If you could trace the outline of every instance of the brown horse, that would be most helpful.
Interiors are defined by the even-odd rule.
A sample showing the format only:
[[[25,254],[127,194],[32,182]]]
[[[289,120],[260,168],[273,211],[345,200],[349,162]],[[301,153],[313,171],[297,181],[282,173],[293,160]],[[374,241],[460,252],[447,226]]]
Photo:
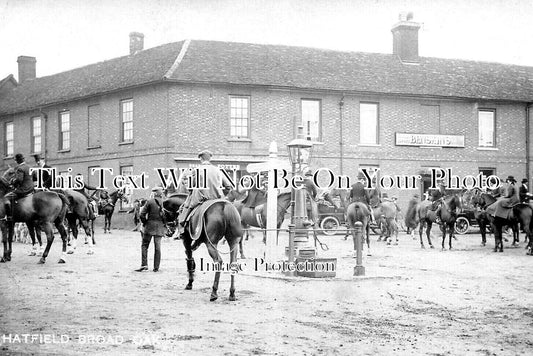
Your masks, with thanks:
[[[66,218],[73,236],[73,239],[69,239],[71,247],[67,253],[72,254],[76,248],[76,245],[78,233],[78,223],[83,227],[89,244],[89,248],[86,254],[93,254],[92,245],[95,244],[94,233],[94,219],[90,218],[88,202],[87,198],[82,194],[74,190],[65,190],[65,194],[69,200],[70,206],[66,214]]]
[[[214,268],[215,274],[210,300],[215,301],[218,297],[217,293],[221,270],[223,267],[223,261],[217,248],[218,243],[224,238],[227,242],[230,249],[230,268],[236,265],[237,259],[237,247],[242,237],[243,233],[240,216],[237,210],[233,204],[227,201],[218,200],[215,202],[207,201],[202,204],[212,204],[204,212],[202,207],[192,212],[191,221],[194,221],[196,215],[203,211],[203,221],[202,230],[197,240],[193,241],[189,224],[185,225],[186,232],[183,237],[183,242],[187,259],[187,268],[189,279],[185,289],[189,290],[192,289],[196,265],[193,256],[193,252],[204,242],[208,251],[215,264]],[[178,195],[165,200],[162,208],[166,222],[175,221],[178,215],[179,209],[186,199],[186,195]],[[231,277],[230,293],[229,300],[235,301],[234,273]]]
[[[515,205],[512,209],[512,213],[509,219],[505,219],[491,215],[491,208],[493,208],[496,201],[496,198],[489,194],[485,193],[482,193],[475,198],[475,204],[485,209],[486,217],[491,224],[495,239],[495,243],[494,252],[503,252],[503,241],[502,230],[503,226],[511,226],[514,232],[513,245],[517,245],[519,241],[519,233],[518,224],[520,224],[526,233],[526,237],[529,241],[526,247],[528,250],[527,254],[533,255],[532,231],[533,233],[533,206],[523,203]]]
[[[366,234],[366,241],[368,249],[367,254],[369,256],[371,255],[369,233],[370,229],[369,222],[370,216],[370,212],[366,204],[358,202],[353,202],[347,207],[346,212],[346,220],[349,228],[353,231],[356,222],[361,222],[363,234],[367,233]],[[354,255],[357,248],[356,243],[355,232],[353,236],[354,250]]]
[[[456,215],[456,210],[461,210],[462,206],[461,199],[456,195],[450,195],[452,196],[445,197],[441,205],[441,216],[442,224],[439,226],[443,234],[442,239],[442,250],[445,250],[445,245],[446,233],[448,230],[449,236],[449,249],[452,250],[452,239],[454,238]],[[426,200],[424,200],[417,205],[417,217],[420,223],[420,227],[419,231],[421,247],[424,248],[423,240],[422,236],[424,227],[426,227],[426,233],[429,245],[432,249],[433,247],[430,236],[432,225],[436,220],[436,213],[431,209],[433,202]]]
[[[127,202],[128,200],[125,194],[125,189],[121,188],[109,194],[109,199],[101,205],[101,212],[104,216],[105,219],[104,224],[104,233],[111,233],[110,227],[112,215],[113,215],[116,203],[119,199],[122,201]]]
[[[383,237],[389,246],[392,242],[392,235],[396,236],[395,237],[395,245],[399,244],[398,243],[398,229],[397,218],[398,212],[396,204],[390,201],[385,201],[380,203],[377,207],[373,209],[374,218],[380,227],[380,236],[378,239],[379,242]]]
[[[13,210],[13,215],[10,221],[7,220],[7,198],[4,196],[9,189],[8,178],[11,172],[7,172],[0,180],[0,227],[3,238],[4,253],[1,262],[6,262],[11,260],[14,225],[17,222],[25,222],[31,235],[35,233],[35,227],[45,232],[47,239],[47,244],[39,263],[45,263],[45,262],[54,239],[52,224],[54,224],[61,236],[63,242],[62,255],[58,263],[65,263],[65,257],[67,242],[67,238],[65,228],[63,224],[68,205],[68,200],[64,195],[49,191],[40,191],[18,199]],[[32,240],[36,237],[32,236]]]

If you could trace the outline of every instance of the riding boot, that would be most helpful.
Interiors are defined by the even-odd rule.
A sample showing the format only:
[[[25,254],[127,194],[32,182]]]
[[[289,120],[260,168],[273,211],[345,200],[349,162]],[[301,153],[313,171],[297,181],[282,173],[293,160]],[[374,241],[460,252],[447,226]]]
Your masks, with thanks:
[[[436,213],[436,218],[435,222],[440,225],[441,223],[442,225],[442,222],[440,214],[441,210],[440,209],[442,208],[439,208],[441,207],[437,208],[435,215]]]

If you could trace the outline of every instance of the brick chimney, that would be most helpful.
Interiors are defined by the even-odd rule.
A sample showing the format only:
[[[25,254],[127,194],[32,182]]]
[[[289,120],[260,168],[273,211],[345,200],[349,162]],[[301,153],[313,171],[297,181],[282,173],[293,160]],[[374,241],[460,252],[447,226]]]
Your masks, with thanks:
[[[418,54],[418,32],[421,26],[419,23],[412,21],[413,17],[413,12],[401,13],[399,17],[399,22],[394,25],[391,31],[393,35],[393,54],[397,55],[403,62],[418,62],[419,55]]]
[[[130,40],[130,55],[133,55],[140,51],[142,51],[144,46],[144,36],[142,33],[136,32],[132,32],[129,34]]]
[[[36,78],[36,58],[28,56],[20,56],[17,58],[18,68],[18,80],[20,84],[28,80]]]

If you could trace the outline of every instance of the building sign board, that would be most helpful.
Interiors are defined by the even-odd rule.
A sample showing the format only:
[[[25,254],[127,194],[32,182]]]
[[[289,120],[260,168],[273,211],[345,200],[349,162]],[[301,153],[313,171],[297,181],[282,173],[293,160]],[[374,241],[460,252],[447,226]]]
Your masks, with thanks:
[[[397,133],[397,131],[396,136],[395,144],[399,146],[419,146],[442,147],[465,147],[464,138],[466,138],[462,135],[450,135],[428,134]]]

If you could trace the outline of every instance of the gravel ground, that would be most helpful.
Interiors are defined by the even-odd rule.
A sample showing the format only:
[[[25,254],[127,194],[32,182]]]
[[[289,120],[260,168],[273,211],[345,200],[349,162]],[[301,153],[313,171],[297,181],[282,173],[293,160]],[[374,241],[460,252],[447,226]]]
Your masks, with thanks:
[[[60,244],[57,238],[45,265],[37,265],[38,257],[28,257],[29,245],[14,244],[13,261],[0,265],[1,286],[0,293],[0,355],[81,355],[208,354],[215,355],[389,355],[393,354],[464,355],[531,355],[533,348],[533,257],[525,255],[524,242],[517,248],[508,248],[502,253],[492,253],[493,240],[485,247],[480,247],[480,236],[476,234],[458,236],[453,250],[421,249],[418,241],[401,233],[399,246],[387,246],[372,236],[372,255],[364,257],[366,276],[353,277],[355,259],[351,257],[351,241],[345,241],[342,236],[324,236],[320,239],[330,247],[329,252],[319,251],[320,257],[336,257],[338,270],[335,278],[319,279],[286,276],[279,272],[254,271],[255,258],[263,257],[263,246],[258,235],[245,243],[247,268],[236,276],[237,302],[228,301],[230,274],[222,273],[218,301],[209,302],[213,273],[198,271],[193,291],[184,290],[187,279],[182,242],[168,239],[163,242],[163,256],[160,272],[134,272],[140,261],[140,237],[138,233],[114,230],[112,234],[98,234],[95,255],[86,255],[87,245],[79,244],[75,254],[69,256],[66,264],[58,264]],[[211,261],[203,245],[195,254],[196,261]],[[280,255],[287,238],[283,232],[280,236]]]

